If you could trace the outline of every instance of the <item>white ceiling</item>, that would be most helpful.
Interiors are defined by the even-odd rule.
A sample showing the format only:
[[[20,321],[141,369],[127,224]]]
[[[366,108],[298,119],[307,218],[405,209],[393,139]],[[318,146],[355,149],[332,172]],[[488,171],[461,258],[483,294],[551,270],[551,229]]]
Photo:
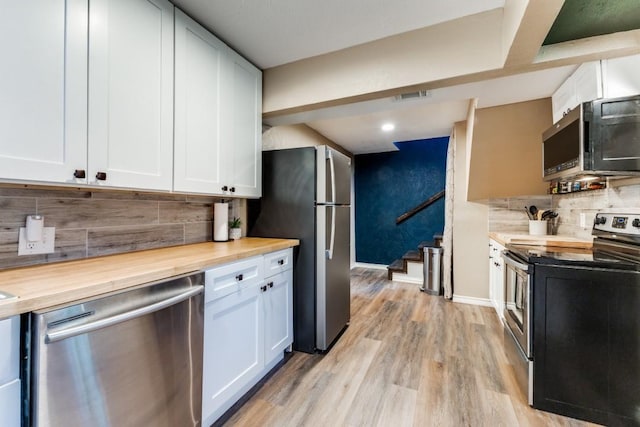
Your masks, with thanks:
[[[379,39],[504,6],[504,0],[397,0],[393,1],[385,0],[173,0],[174,4],[183,10],[262,69],[268,68],[338,50]]]
[[[505,0],[399,0],[392,2],[385,0],[226,0],[174,0],[175,4],[261,68],[265,69],[410,31],[504,6]],[[455,122],[465,120],[470,98],[478,98],[479,108],[549,97],[573,70],[575,66],[565,67],[516,75],[486,81],[436,89],[423,99],[398,102],[391,98],[380,99],[270,118],[264,122],[272,126],[304,123],[355,154],[395,150],[394,142],[448,136]],[[389,121],[395,123],[397,129],[386,134],[380,130],[380,124]]]

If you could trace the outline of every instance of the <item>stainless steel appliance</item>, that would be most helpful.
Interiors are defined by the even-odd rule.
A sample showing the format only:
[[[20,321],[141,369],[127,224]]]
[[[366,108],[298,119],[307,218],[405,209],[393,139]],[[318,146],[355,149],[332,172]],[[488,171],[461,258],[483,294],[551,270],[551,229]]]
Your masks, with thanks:
[[[640,96],[611,99],[600,99],[581,104],[543,133],[543,178],[548,181],[565,181],[589,175],[605,176],[610,175],[640,175]]]
[[[204,272],[177,277],[96,299],[32,314],[32,346],[31,425],[36,426],[100,426],[111,427],[152,425],[157,426],[201,426],[203,311],[203,294]]]
[[[640,425],[640,344],[640,213],[597,213],[592,232],[594,238],[593,249],[583,249],[514,245],[507,245],[503,255],[507,269],[505,320],[505,349],[520,384],[533,407],[606,425]]]
[[[263,198],[248,203],[249,235],[259,237],[297,238],[301,243],[295,254],[294,275],[294,349],[307,352],[327,350],[350,321],[350,231],[351,159],[328,146],[319,146],[263,152]]]
[[[528,402],[532,405],[533,387],[533,354],[532,350],[531,321],[532,307],[530,265],[515,256],[511,255],[507,252],[502,253],[505,267],[505,306],[504,310],[505,340],[505,346],[507,357],[515,368],[515,373],[522,390],[528,398]]]

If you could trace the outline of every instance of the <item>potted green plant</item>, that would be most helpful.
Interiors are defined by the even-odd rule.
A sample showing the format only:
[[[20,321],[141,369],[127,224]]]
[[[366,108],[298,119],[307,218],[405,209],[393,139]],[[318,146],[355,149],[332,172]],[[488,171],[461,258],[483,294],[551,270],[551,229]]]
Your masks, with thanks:
[[[233,219],[229,221],[229,238],[233,240],[237,240],[241,238],[241,221],[239,217],[233,217]]]

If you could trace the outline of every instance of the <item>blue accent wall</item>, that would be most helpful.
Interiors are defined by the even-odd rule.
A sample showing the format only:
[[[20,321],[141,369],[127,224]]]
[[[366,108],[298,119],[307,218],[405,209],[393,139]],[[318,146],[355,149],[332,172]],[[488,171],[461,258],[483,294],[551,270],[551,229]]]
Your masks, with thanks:
[[[420,242],[432,240],[434,234],[442,234],[444,226],[444,197],[399,225],[395,223],[396,218],[445,188],[446,156],[449,137],[430,139],[396,143],[400,151],[359,155],[355,156],[355,221],[356,261],[365,263],[388,264],[401,257],[407,250],[416,249]]]

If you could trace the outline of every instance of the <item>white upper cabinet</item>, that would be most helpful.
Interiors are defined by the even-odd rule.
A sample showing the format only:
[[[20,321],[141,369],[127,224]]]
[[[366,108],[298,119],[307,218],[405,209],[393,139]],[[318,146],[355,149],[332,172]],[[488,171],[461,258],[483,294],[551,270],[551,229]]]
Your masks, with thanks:
[[[231,195],[256,198],[261,196],[261,118],[262,96],[262,72],[233,51],[229,51],[227,66],[228,73],[225,79],[225,86],[228,90],[223,93],[223,100],[226,111],[223,134],[225,139],[225,156],[231,160],[226,164],[230,169],[227,173],[227,186]]]
[[[631,56],[611,59],[602,61],[602,70],[605,83],[604,88],[604,96],[608,98],[637,95],[640,94],[640,74],[638,71],[640,68],[640,55]]]
[[[176,8],[175,25],[175,113],[174,190],[179,191],[206,193],[221,193],[223,184],[223,165],[226,157],[221,147],[220,129],[221,123],[220,111],[223,106],[220,99],[221,93],[221,70],[227,47],[210,33]]]
[[[240,197],[261,197],[261,131],[262,75],[259,70],[225,45],[205,29],[176,9],[175,62],[175,124],[174,191],[181,191]]]
[[[44,0],[16,1],[2,0],[0,18],[0,50],[3,56],[0,72],[0,179],[63,182],[86,182],[82,180],[74,181],[74,169],[84,169],[87,161],[86,135],[87,27],[87,2],[75,0]]]
[[[582,103],[601,98],[611,98],[638,95],[640,91],[640,75],[637,71],[640,67],[640,55],[630,56],[584,63],[562,84],[552,96],[553,116],[554,123],[561,119],[565,113]]]
[[[92,0],[89,17],[89,95],[88,144],[89,160],[88,165],[89,183],[111,186],[163,190],[172,190],[173,126],[173,5],[166,0]]]
[[[553,123],[555,123],[563,117],[566,113],[582,103],[603,97],[603,83],[600,62],[596,61],[582,64],[572,75],[568,77],[552,96]]]
[[[261,128],[262,74],[259,70],[182,12],[177,10],[168,0],[90,0],[41,0],[18,1],[1,0],[0,46],[4,55],[0,75],[0,181],[26,180],[44,183],[62,183],[256,198],[261,196]]]

